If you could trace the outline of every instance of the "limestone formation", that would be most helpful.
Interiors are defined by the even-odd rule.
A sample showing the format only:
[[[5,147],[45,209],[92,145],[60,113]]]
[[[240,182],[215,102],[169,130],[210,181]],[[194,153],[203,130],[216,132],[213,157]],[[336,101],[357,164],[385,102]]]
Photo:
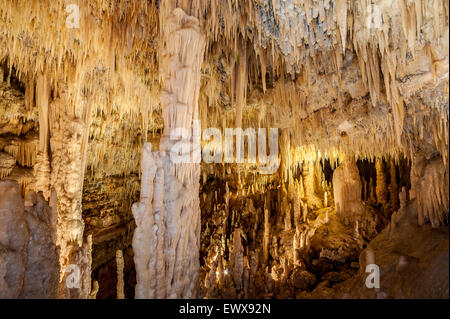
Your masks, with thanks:
[[[377,298],[448,297],[449,133],[449,0],[153,0],[76,0],[0,0],[0,298],[93,298],[106,299],[157,298]],[[367,291],[364,281],[367,249],[371,251],[382,271],[381,288]]]
[[[437,157],[427,162],[421,172],[419,172],[416,188],[416,195],[418,207],[418,224],[423,225],[427,220],[436,228],[443,225],[448,221],[449,203],[448,199],[449,195],[449,181],[448,170],[446,170],[441,158]]]
[[[337,214],[344,220],[348,219],[352,219],[353,215],[361,213],[362,207],[362,201],[361,192],[362,186],[358,170],[355,161],[351,158],[346,158],[340,166],[335,171],[333,175],[333,187],[336,209]]]
[[[195,297],[198,285],[200,226],[199,190],[200,166],[194,158],[200,150],[196,148],[196,137],[191,130],[187,136],[179,136],[176,129],[192,130],[194,123],[198,118],[198,99],[200,84],[200,69],[204,51],[204,39],[196,19],[188,15],[178,7],[169,16],[163,16],[164,25],[160,67],[164,84],[161,100],[166,131],[160,142],[160,153],[151,154],[151,144],[146,144],[141,166],[142,172],[141,201],[133,206],[133,213],[137,222],[137,228],[133,241],[137,271],[137,281],[136,298],[186,298]]]
[[[3,179],[0,183],[0,264],[0,298],[23,298],[27,299],[46,298],[58,298],[59,275],[58,251],[55,240],[55,225],[53,215],[55,211],[44,199],[41,193],[37,194],[33,192],[28,193],[25,202],[21,195],[18,182]]]

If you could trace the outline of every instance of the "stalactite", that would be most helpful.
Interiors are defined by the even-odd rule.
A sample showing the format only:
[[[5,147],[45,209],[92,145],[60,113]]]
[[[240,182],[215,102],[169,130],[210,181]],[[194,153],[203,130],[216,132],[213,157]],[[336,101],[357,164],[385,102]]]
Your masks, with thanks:
[[[13,170],[16,163],[14,157],[8,155],[8,154],[1,152],[0,155],[0,179],[2,179],[5,177],[9,176],[12,171]]]
[[[96,299],[97,297],[97,296],[99,289],[99,285],[98,281],[94,281],[93,284],[93,286],[89,295],[89,299]]]
[[[402,189],[399,196],[399,201],[400,209],[404,209],[406,207],[407,203],[407,192],[406,187],[402,187]]]
[[[50,89],[50,85],[48,77],[46,74],[43,74],[38,77],[36,88],[36,101],[39,111],[39,142],[39,152],[46,152],[48,148],[49,144],[49,115]]]
[[[357,220],[355,221],[354,232],[354,236],[355,238],[359,238],[360,237],[359,228],[359,221]]]
[[[44,75],[40,75],[37,82],[36,89],[36,101],[39,111],[39,148],[36,160],[35,173],[36,180],[35,184],[37,189],[43,192],[45,197],[48,199],[50,195],[50,173],[51,171],[48,151],[49,141],[49,116],[48,112],[50,95],[49,82],[48,78]]]
[[[241,38],[239,41],[238,56],[238,60],[235,69],[235,75],[236,103],[236,118],[235,127],[242,127],[242,115],[243,109],[245,105],[246,92],[247,88],[247,51],[246,42],[245,44]],[[236,145],[239,145],[238,140]]]
[[[342,43],[342,49],[345,56],[346,43],[347,35],[347,0],[337,0],[335,6],[337,21],[338,27],[339,25],[340,36]]]

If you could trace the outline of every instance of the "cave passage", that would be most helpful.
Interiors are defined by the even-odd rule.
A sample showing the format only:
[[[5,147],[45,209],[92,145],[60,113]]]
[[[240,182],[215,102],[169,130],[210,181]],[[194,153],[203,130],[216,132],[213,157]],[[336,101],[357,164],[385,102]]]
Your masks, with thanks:
[[[354,0],[190,0],[78,0],[71,4],[64,0],[1,0],[0,9],[0,299],[326,299],[369,298],[374,299],[449,298],[449,0]]]

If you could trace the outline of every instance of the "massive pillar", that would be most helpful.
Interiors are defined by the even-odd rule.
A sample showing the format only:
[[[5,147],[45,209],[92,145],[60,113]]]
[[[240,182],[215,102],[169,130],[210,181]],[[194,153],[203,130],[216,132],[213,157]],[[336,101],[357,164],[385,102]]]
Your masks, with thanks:
[[[199,136],[195,136],[192,131],[194,121],[198,119],[198,103],[200,86],[201,68],[205,47],[205,39],[201,32],[198,19],[187,15],[182,9],[178,8],[168,13],[163,9],[161,21],[160,73],[163,83],[161,97],[165,131],[160,143],[160,151],[152,154],[149,142],[144,146],[141,165],[142,174],[140,202],[133,205],[133,212],[137,226],[133,240],[137,278],[135,298],[195,298],[198,285],[200,239],[200,218],[199,195],[200,165],[198,155],[200,150]]]
[[[58,211],[55,217],[56,231],[56,244],[59,248],[60,276],[59,298],[88,298],[91,287],[90,279],[91,255],[91,240],[83,239],[84,225],[82,217],[82,197],[84,166],[84,157],[87,145],[86,140],[89,128],[85,119],[89,108],[82,102],[76,108],[65,92],[59,92],[58,96],[53,99],[50,98],[51,88],[49,77],[44,73],[38,77],[36,88],[36,100],[39,111],[40,138],[35,171],[35,190],[43,193],[53,208]],[[72,281],[67,284],[68,277]]]

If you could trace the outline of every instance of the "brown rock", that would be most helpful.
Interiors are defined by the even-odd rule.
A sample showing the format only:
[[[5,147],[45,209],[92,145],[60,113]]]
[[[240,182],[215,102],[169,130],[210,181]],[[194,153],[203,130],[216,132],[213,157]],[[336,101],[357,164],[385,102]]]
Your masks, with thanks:
[[[317,282],[317,279],[315,275],[305,270],[297,269],[293,272],[292,278],[293,284],[296,289],[305,290],[310,290],[314,287]]]
[[[343,282],[351,277],[349,273],[345,272],[330,272],[328,273],[322,277],[322,279],[330,282],[333,283]]]

